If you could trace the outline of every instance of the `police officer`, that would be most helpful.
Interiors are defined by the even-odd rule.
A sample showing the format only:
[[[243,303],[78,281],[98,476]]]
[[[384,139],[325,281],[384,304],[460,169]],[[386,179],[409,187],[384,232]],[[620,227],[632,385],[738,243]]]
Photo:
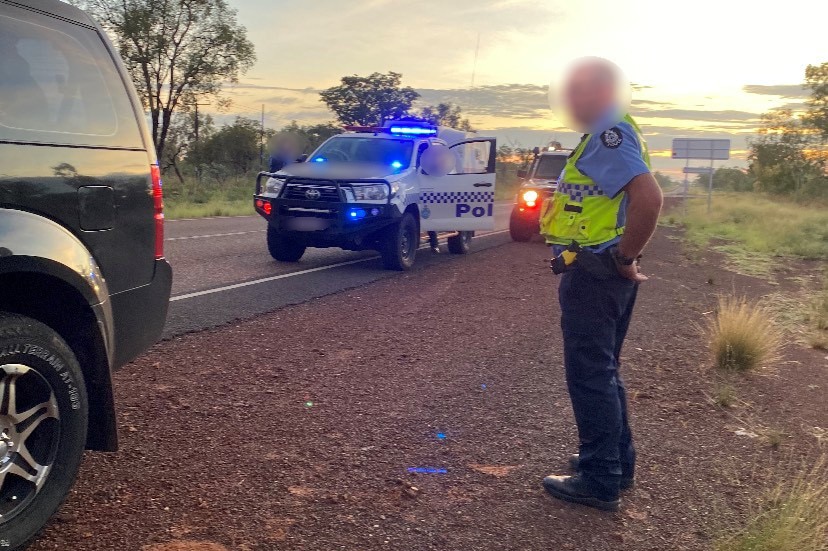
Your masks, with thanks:
[[[569,158],[561,177],[559,187],[542,215],[541,230],[557,255],[567,248],[580,250],[562,275],[559,287],[566,379],[579,435],[579,454],[569,458],[574,472],[571,476],[548,476],[543,481],[545,489],[555,498],[607,510],[617,510],[620,504],[620,491],[633,485],[636,458],[628,418],[626,393],[619,371],[619,357],[629,324],[639,284],[648,279],[640,273],[638,259],[655,230],[662,203],[661,191],[650,171],[647,146],[635,121],[621,110],[617,92],[621,84],[615,66],[604,60],[593,58],[580,63],[572,72],[562,92],[575,124],[587,132]]]

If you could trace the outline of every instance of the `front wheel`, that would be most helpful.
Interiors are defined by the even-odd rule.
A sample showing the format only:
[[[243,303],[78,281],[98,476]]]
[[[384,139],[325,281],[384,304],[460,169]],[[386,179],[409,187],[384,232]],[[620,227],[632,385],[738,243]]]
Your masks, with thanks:
[[[18,549],[37,534],[62,503],[74,482],[85,449],[88,418],[88,403],[82,371],[73,352],[57,333],[42,323],[16,314],[0,313],[0,547]]]
[[[447,243],[449,252],[452,254],[467,254],[470,249],[470,245],[475,232],[472,231],[461,231],[456,235],[448,238]]]
[[[384,267],[390,270],[405,271],[413,267],[419,243],[419,230],[417,222],[412,214],[406,212],[397,223],[386,229],[381,238],[380,251]]]
[[[298,262],[304,254],[306,250],[306,246],[293,240],[291,240],[284,234],[272,227],[268,226],[267,235],[267,242],[269,251],[271,255],[275,260],[285,262]]]
[[[535,234],[538,233],[538,229],[537,224],[530,223],[519,216],[511,215],[509,230],[512,240],[518,242],[529,242]]]

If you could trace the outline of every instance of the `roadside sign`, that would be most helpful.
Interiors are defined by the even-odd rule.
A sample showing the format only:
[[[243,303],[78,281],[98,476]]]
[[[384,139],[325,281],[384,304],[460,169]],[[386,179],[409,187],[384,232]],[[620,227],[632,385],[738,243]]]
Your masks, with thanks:
[[[729,160],[731,140],[727,139],[708,139],[686,138],[673,138],[672,159],[679,159],[722,160]]]
[[[686,159],[686,164],[684,171],[685,176],[684,191],[684,197],[687,198],[689,184],[687,174],[708,174],[708,197],[707,206],[708,214],[711,210],[714,168],[714,160],[729,160],[731,140],[728,139],[673,138],[672,159]],[[688,162],[692,159],[697,160],[710,160],[710,166],[705,168],[695,167],[690,167]]]

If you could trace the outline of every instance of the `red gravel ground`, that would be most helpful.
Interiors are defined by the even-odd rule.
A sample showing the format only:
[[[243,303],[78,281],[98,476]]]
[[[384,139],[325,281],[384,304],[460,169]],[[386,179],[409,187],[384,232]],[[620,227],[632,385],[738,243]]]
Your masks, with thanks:
[[[644,269],[654,277],[644,286],[624,357],[640,457],[639,481],[616,515],[559,503],[545,495],[539,483],[543,475],[563,469],[566,455],[576,449],[575,432],[563,377],[555,279],[544,266],[547,251],[541,243],[511,244],[229,326],[163,342],[116,376],[122,446],[120,453],[89,455],[70,499],[32,550],[214,551],[315,550],[618,550],[708,549],[720,530],[745,519],[751,499],[787,467],[810,463],[821,452],[812,427],[828,427],[825,393],[828,383],[825,353],[790,346],[776,371],[737,378],[737,407],[721,410],[710,399],[714,386],[707,353],[696,327],[713,308],[716,293],[733,291],[757,297],[778,287],[690,261],[665,229],[650,248]],[[786,435],[776,450],[761,435],[770,429]],[[409,467],[445,468],[446,473],[410,474]],[[756,438],[734,434],[739,428],[758,434]]]

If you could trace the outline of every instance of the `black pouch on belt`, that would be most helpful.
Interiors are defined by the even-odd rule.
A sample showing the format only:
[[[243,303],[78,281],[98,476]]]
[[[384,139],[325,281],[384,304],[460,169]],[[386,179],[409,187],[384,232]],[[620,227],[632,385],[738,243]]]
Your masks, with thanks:
[[[600,255],[587,250],[583,250],[577,254],[576,266],[588,273],[597,279],[606,280],[618,275],[617,271],[614,266],[608,264],[613,261],[611,257],[601,254]]]

